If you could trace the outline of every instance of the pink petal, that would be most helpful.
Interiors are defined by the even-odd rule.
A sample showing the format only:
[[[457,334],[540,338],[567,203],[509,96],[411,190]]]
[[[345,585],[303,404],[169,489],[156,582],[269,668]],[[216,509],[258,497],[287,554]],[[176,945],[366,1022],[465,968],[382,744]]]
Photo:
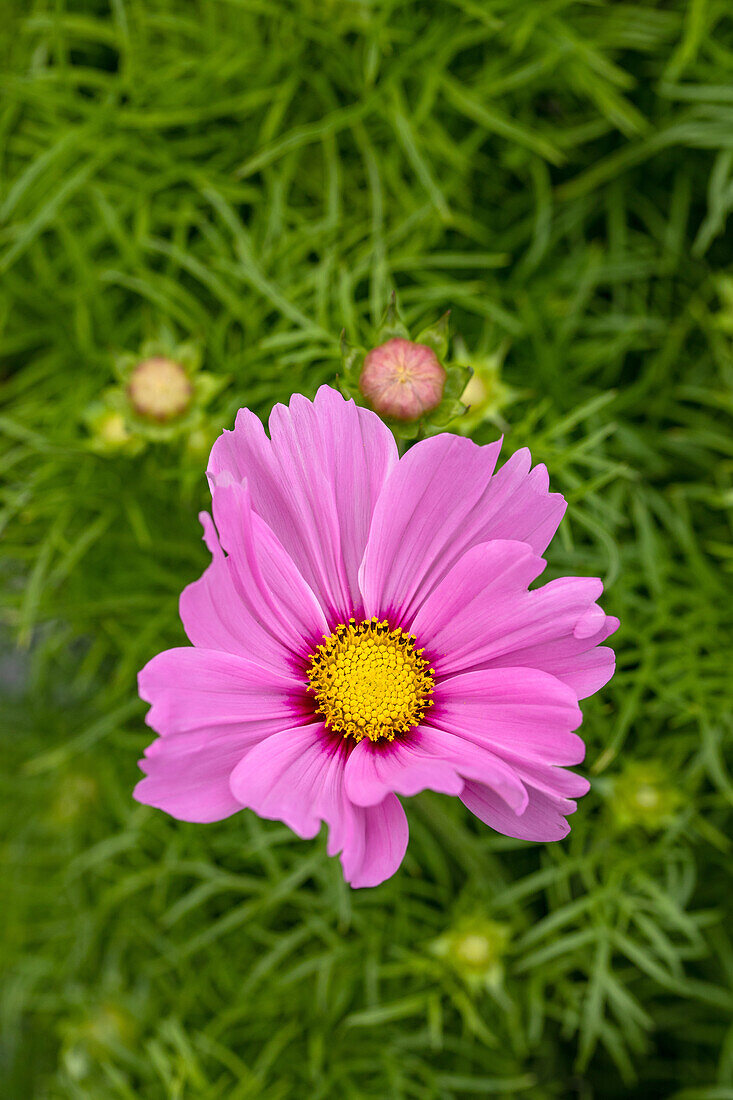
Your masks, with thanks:
[[[439,758],[435,758],[421,748],[421,730],[415,730],[406,739],[382,744],[363,739],[356,745],[346,764],[345,780],[348,797],[357,805],[368,806],[380,803],[390,792],[409,797],[427,789],[453,795],[461,794],[463,781],[454,768]]]
[[[524,760],[523,761],[518,753],[513,761],[514,768],[528,788],[532,788],[549,796],[560,806],[567,800],[574,800],[587,794],[591,785],[588,779],[564,767]],[[510,755],[505,752],[504,756],[511,761]],[[573,813],[574,806],[566,812]]]
[[[492,788],[499,797],[517,814],[522,814],[527,806],[527,794],[520,776],[515,769],[499,756],[491,752],[485,746],[445,731],[426,727],[422,731],[423,750],[453,765],[462,779],[479,781]]]
[[[266,523],[252,510],[249,486],[235,481],[226,473],[212,479],[213,513],[236,588],[251,614],[282,645],[301,656],[309,653],[329,630],[320,604],[290,558]]]
[[[522,597],[526,600],[528,586],[542,571],[545,565],[527,543],[497,540],[470,548],[423,603],[410,625],[421,646],[426,646],[439,676],[464,670],[479,662],[482,654],[511,650],[516,619],[521,620]]]
[[[152,705],[145,722],[163,736],[222,726],[239,731],[245,745],[276,730],[286,728],[301,720],[307,710],[302,683],[285,672],[281,673],[262,667],[235,655],[193,647],[184,647],[165,651],[152,659],[140,673],[138,679],[140,696]]]
[[[266,818],[281,820],[303,838],[314,838],[324,820],[329,827],[328,851],[331,856],[340,850],[345,877],[355,887],[376,885],[394,873],[403,858],[407,842],[407,826],[404,812],[396,799],[391,795],[379,805],[366,809],[352,805],[344,786],[344,767],[349,749],[343,739],[330,736],[320,722],[276,734],[250,751],[233,771],[230,781],[232,793],[238,802]]]
[[[528,592],[528,585],[539,575],[545,563],[524,543],[500,540],[471,547],[425,601],[409,628],[427,648],[439,676],[477,668],[524,666],[546,670],[573,687],[580,698],[598,689],[613,670],[612,651],[604,649],[594,656],[592,650],[618,626],[618,620],[606,615],[595,602],[602,592],[602,583],[597,578],[563,578]]]
[[[586,779],[552,765],[581,763],[585,750],[582,740],[572,732],[580,723],[581,715],[572,689],[547,673],[527,668],[503,668],[470,672],[444,680],[436,691],[436,705],[430,713],[431,722],[488,748],[507,764],[526,790],[529,799],[518,818],[508,810],[506,800],[499,797],[495,785],[478,776],[467,776],[461,799],[481,820],[503,834],[529,840],[545,841],[561,839],[569,830],[565,817],[575,811],[576,805],[571,799],[586,793],[589,785]]]
[[[261,817],[282,821],[302,838],[313,838],[319,832],[321,821],[332,815],[334,806],[341,798],[341,778],[344,762],[344,744],[324,735],[323,723],[312,723],[278,733],[250,752],[233,772],[230,779],[232,793],[241,804],[253,810]]]
[[[480,447],[467,439],[445,434],[420,442],[410,449],[388,476],[374,511],[370,533],[359,577],[367,615],[389,614],[399,621],[410,621],[428,595],[465,552],[478,543],[496,539],[511,539],[529,544],[538,553],[545,548],[561,520],[566,505],[561,495],[548,493],[547,471],[541,465],[530,471],[530,454],[523,450],[512,456],[498,473],[493,474],[501,443]]]
[[[217,745],[214,752],[209,744],[181,755],[176,750],[176,743],[185,739],[173,737],[161,739],[153,744],[167,750],[174,746],[173,754],[159,751],[139,763],[146,776],[135,787],[133,795],[137,801],[160,809],[180,820],[203,823],[216,821],[231,815],[242,808],[230,792],[229,775],[246,751],[238,738],[229,738],[226,743]]]
[[[346,790],[351,800],[360,805],[370,805],[380,802],[388,792],[410,796],[427,789],[453,795],[460,795],[466,778],[481,780],[488,784],[519,814],[527,804],[527,794],[516,772],[504,761],[483,747],[443,731],[421,726],[414,730],[404,739],[382,745],[364,739],[355,747],[346,765]]]
[[[619,619],[606,615],[603,629],[588,639],[581,639],[565,637],[492,659],[491,666],[496,668],[521,663],[533,667],[540,668],[556,677],[572,689],[580,700],[595,693],[609,681],[613,674],[615,666],[615,655],[612,649],[598,645],[619,627]]]
[[[461,799],[470,811],[486,824],[503,835],[533,841],[548,842],[562,839],[571,829],[564,815],[575,811],[575,803],[569,803],[569,808],[561,811],[553,799],[542,792],[529,788],[529,804],[521,816],[514,815],[492,789],[480,783],[467,782]]]
[[[567,506],[562,494],[549,492],[549,474],[543,463],[531,469],[531,456],[528,449],[523,448],[513,454],[493,478],[487,506],[487,515],[481,530],[472,540],[472,544],[490,539],[511,539],[529,543],[537,554],[542,554],[552,539],[564,515]]]
[[[323,386],[312,403],[295,394],[288,407],[276,405],[270,419],[271,441],[266,435],[259,419],[247,410],[239,410],[234,432],[224,432],[212,449],[208,473],[214,477],[227,470],[237,481],[248,480],[254,509],[270,527],[320,601],[330,619],[347,619],[361,604],[357,575],[377,497],[384,481],[398,459],[393,435],[375,414],[344,400],[335,390]]]
[[[145,721],[162,735],[147,748],[140,766],[147,776],[135,787],[134,798],[161,809],[180,819],[198,822],[218,821],[242,808],[232,795],[229,784],[230,773],[252,746],[271,734],[303,720],[304,705],[302,684],[287,673],[258,665],[234,654],[199,648],[182,648],[165,651],[152,659],[139,674],[139,695],[152,704]]]
[[[580,737],[572,731],[579,726],[582,718],[573,690],[545,672],[529,668],[500,668],[468,672],[441,681],[435,688],[435,704],[430,713],[430,724],[482,745],[503,759],[556,764],[578,764],[584,759],[585,747]]]
[[[597,604],[593,604],[587,610],[578,620],[573,631],[574,637],[581,639],[586,639],[595,635],[602,630],[605,624],[606,616],[602,609]]]
[[[197,647],[216,650],[245,657],[255,663],[279,670],[293,666],[293,645],[298,639],[296,634],[291,638],[287,632],[269,629],[278,622],[272,614],[263,619],[257,615],[257,604],[243,588],[234,571],[230,560],[222,552],[212,519],[207,513],[201,513],[200,518],[205,531],[204,538],[213,556],[213,560],[200,579],[187,586],[181,594],[179,607],[181,619],[188,638]]]
[[[330,831],[328,854],[332,855],[341,850],[341,860],[345,878],[354,888],[375,887],[393,875],[402,863],[407,847],[409,836],[407,819],[402,805],[394,795],[390,794],[380,804],[366,808],[352,806],[349,814],[341,817],[342,828],[338,832],[333,826]]]

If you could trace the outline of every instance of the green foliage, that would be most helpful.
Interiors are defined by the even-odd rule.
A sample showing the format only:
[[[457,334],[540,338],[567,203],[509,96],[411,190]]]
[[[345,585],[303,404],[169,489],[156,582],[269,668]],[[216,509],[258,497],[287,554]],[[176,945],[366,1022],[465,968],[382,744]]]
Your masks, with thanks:
[[[0,117],[0,532],[0,627],[9,646],[2,664],[2,946],[0,1092],[11,1100],[153,1100],[528,1097],[539,1100],[663,1097],[716,1100],[733,1097],[730,803],[733,787],[724,756],[731,729],[730,528],[732,317],[729,214],[733,205],[733,24],[728,0],[609,2],[510,0],[4,0]],[[114,381],[114,361],[166,329],[203,350],[203,368],[223,384],[206,413],[216,431],[244,404],[265,415],[272,404],[336,376],[341,330],[363,343],[394,288],[414,332],[447,310],[467,348],[505,356],[501,376],[512,391],[504,453],[528,444],[570,502],[548,571],[603,576],[606,609],[621,616],[616,680],[584,708],[591,790],[565,843],[535,847],[494,835],[451,800],[423,795],[408,804],[412,842],[402,871],[376,891],[350,892],[321,840],[310,844],[247,812],[212,827],[179,824],[130,800],[138,755],[148,740],[134,674],[156,650],[183,642],[176,597],[207,563],[195,513],[206,503],[201,440],[158,442],[137,453],[94,453],[83,414]],[[473,923],[503,932],[491,982],[470,982],[433,947]],[[661,776],[666,813],[633,822],[627,776]],[[474,428],[479,442],[496,438],[488,419]]]

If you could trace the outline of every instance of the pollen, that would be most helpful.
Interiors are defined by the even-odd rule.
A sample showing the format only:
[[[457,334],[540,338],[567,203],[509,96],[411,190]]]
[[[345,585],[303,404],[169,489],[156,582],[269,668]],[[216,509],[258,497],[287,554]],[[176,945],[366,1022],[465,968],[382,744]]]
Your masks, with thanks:
[[[428,708],[433,705],[434,670],[423,656],[423,649],[416,649],[416,639],[399,628],[391,629],[389,622],[371,618],[357,623],[354,618],[340,625],[314,650],[308,670],[308,691],[315,695],[316,712],[323,717],[326,727],[358,742],[365,737],[375,742],[382,740],[391,741],[397,736],[407,733],[419,724]]]

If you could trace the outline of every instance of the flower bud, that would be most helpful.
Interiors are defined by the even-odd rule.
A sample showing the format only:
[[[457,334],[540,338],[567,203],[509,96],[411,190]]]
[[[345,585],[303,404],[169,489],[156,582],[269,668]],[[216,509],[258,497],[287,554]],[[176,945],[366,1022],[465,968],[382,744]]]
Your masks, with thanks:
[[[122,414],[111,409],[99,418],[96,425],[98,441],[101,446],[106,449],[112,449],[124,447],[130,441],[131,437]]]
[[[415,420],[436,408],[442,400],[446,373],[435,352],[427,345],[396,337],[371,350],[365,357],[359,381],[359,388],[375,412],[387,417],[403,421]]]
[[[474,373],[470,379],[461,397],[462,403],[468,406],[469,410],[477,407],[481,410],[489,401],[491,396],[489,386],[486,379],[477,373]]]
[[[500,411],[520,395],[504,383],[501,377],[501,370],[504,359],[510,345],[506,340],[491,353],[469,353],[463,341],[456,339],[456,352],[458,361],[470,364],[473,373],[460,397],[461,403],[467,407],[467,412],[456,424],[456,430],[468,434],[485,421],[492,422],[502,427],[506,426]]]
[[[467,967],[476,968],[485,968],[491,959],[493,954],[491,941],[484,935],[473,932],[455,938],[453,945],[454,956],[457,962]]]
[[[495,986],[500,983],[503,975],[502,960],[508,949],[509,939],[507,926],[479,917],[465,919],[431,944],[431,953],[447,962],[470,986]]]
[[[136,454],[142,447],[141,440],[130,428],[123,413],[109,393],[102,395],[101,399],[85,409],[83,413],[83,419],[89,432],[88,445],[93,452],[101,456],[117,456],[123,454],[130,456]]]
[[[669,776],[661,763],[652,760],[632,762],[615,778],[612,785],[611,808],[617,825],[623,829],[639,825],[651,832],[658,831],[673,821],[683,800],[682,794],[671,782]]]
[[[178,363],[171,359],[162,357],[153,357],[144,360],[135,367],[130,376],[127,386],[127,395],[134,410],[140,417],[161,424],[169,422],[184,413],[190,405],[193,394],[193,385],[185,369]]]

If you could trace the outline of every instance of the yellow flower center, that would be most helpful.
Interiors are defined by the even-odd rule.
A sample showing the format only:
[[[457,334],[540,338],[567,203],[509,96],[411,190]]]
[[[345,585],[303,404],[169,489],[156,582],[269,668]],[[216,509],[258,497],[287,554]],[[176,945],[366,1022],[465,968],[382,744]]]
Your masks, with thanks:
[[[358,742],[366,737],[375,742],[382,739],[392,741],[396,735],[406,733],[419,724],[432,701],[434,671],[423,657],[423,649],[415,649],[416,639],[397,628],[392,631],[388,622],[374,618],[357,623],[354,619],[338,626],[315,650],[308,669],[308,688],[315,696],[316,708],[328,728]]]

